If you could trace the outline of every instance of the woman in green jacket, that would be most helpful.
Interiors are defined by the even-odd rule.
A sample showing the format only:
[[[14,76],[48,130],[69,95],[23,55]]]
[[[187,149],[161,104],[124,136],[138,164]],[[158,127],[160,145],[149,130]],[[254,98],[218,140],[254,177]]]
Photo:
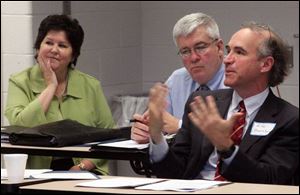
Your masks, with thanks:
[[[100,82],[96,79],[73,68],[75,67],[80,50],[84,37],[84,32],[77,20],[64,15],[49,15],[40,24],[38,35],[35,42],[36,56],[37,64],[32,67],[10,77],[9,84],[7,102],[5,114],[11,125],[17,125],[29,127],[65,119],[70,119],[75,120],[85,125],[103,128],[110,128],[114,127],[114,122],[109,108],[101,87]],[[78,170],[82,169],[95,171],[101,174],[108,174],[108,163],[106,160],[73,158],[74,165],[67,168],[73,170]],[[49,168],[51,163],[52,157],[30,156],[27,163],[27,168]]]

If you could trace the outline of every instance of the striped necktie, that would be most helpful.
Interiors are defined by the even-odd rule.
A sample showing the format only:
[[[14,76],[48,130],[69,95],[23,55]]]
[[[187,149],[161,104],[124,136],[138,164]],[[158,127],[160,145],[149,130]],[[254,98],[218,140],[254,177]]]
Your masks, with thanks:
[[[234,143],[234,145],[238,145],[241,143],[243,132],[244,127],[246,123],[245,119],[246,113],[246,109],[243,101],[240,101],[239,106],[239,112],[243,113],[244,115],[237,120],[233,128],[232,132],[230,136]],[[220,172],[220,158],[217,163],[217,166],[215,174],[214,180],[221,181],[225,181],[226,179],[221,176],[219,170]]]

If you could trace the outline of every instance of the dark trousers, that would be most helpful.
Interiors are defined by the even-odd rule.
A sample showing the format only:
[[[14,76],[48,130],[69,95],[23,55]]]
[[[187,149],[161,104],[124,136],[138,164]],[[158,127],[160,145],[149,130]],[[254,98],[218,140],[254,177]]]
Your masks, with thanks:
[[[69,170],[73,165],[74,167],[74,164],[72,158],[57,157],[53,157],[50,167],[50,169],[55,170]]]

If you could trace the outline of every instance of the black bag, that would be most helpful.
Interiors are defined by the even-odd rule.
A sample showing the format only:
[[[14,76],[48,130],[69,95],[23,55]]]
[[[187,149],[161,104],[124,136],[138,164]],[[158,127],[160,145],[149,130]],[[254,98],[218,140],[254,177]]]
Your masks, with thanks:
[[[82,144],[91,142],[102,141],[112,139],[119,138],[123,136],[123,132],[121,132],[121,129],[110,129],[98,128],[84,125],[76,121],[67,119],[37,126],[30,128],[25,128],[20,131],[11,133],[9,136],[9,141],[11,144],[18,145],[43,146],[55,146],[59,147],[66,146]]]
[[[21,131],[25,128],[21,126],[12,125],[10,126],[1,126],[1,143],[5,143],[9,142],[9,136],[10,134],[16,132]]]

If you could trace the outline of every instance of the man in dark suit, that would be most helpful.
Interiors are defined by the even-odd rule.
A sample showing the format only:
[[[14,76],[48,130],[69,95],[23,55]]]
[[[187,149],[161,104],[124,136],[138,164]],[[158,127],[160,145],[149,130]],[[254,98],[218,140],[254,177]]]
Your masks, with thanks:
[[[186,103],[182,126],[177,135],[174,144],[169,147],[163,137],[161,131],[163,125],[162,114],[166,105],[165,98],[168,92],[167,86],[158,83],[151,89],[149,98],[150,130],[151,139],[150,146],[150,158],[154,172],[158,177],[194,179],[226,180],[236,182],[265,183],[278,184],[297,184],[295,180],[299,163],[299,109],[273,94],[270,88],[280,84],[288,73],[287,47],[280,37],[268,26],[251,22],[245,25],[234,34],[226,47],[228,54],[224,60],[226,77],[224,83],[233,89],[225,89],[203,92],[196,92],[191,95]]]

